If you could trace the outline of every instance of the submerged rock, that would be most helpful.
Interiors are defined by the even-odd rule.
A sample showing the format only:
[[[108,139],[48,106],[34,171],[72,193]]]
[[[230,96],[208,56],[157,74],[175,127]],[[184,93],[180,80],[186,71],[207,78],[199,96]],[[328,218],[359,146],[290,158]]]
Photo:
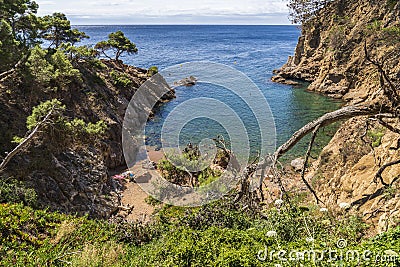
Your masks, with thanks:
[[[196,85],[196,84],[198,80],[196,77],[192,76],[188,77],[187,77],[179,81],[174,82],[174,86],[178,87],[181,86],[187,86],[187,87]]]

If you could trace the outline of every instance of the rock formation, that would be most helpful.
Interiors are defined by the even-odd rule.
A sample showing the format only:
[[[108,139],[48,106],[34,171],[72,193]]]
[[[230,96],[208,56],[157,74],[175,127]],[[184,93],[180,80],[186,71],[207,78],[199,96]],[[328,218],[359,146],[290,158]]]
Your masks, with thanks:
[[[334,1],[318,12],[316,17],[304,23],[295,53],[281,69],[275,71],[274,81],[285,83],[303,81],[311,83],[308,90],[320,92],[332,97],[344,99],[348,105],[364,103],[376,99],[382,91],[381,80],[377,67],[368,60],[366,54],[382,65],[390,80],[398,87],[400,75],[399,46],[400,5],[398,1]],[[384,188],[375,175],[379,168],[390,162],[400,159],[399,141],[400,137],[399,132],[389,130],[378,123],[376,119],[367,117],[352,118],[343,123],[330,143],[322,152],[317,162],[314,163],[314,170],[308,177],[323,201],[328,205],[335,206],[342,202],[352,203],[354,208],[367,220],[379,224],[378,231],[384,230],[388,227],[399,223],[400,198],[398,182]],[[389,184],[400,176],[400,165],[393,165],[385,170],[382,176],[385,182]],[[399,117],[387,119],[394,128],[400,128]]]
[[[78,66],[82,80],[71,84],[65,89],[51,92],[43,92],[33,85],[29,88],[23,87],[24,83],[18,84],[5,82],[1,86],[0,95],[0,128],[3,133],[0,139],[1,154],[13,150],[11,140],[13,135],[24,135],[27,130],[25,124],[27,116],[32,112],[32,108],[47,99],[58,98],[66,108],[66,117],[78,118],[88,122],[104,121],[107,125],[107,130],[103,137],[95,140],[81,140],[75,143],[73,139],[63,140],[58,140],[56,135],[44,133],[25,151],[12,159],[3,173],[4,177],[11,177],[22,181],[29,187],[35,189],[40,207],[67,213],[88,214],[93,217],[101,217],[106,218],[117,211],[120,201],[119,193],[121,189],[120,184],[111,178],[112,173],[126,167],[122,149],[121,133],[125,112],[131,98],[136,91],[149,77],[147,70],[125,65],[115,61],[103,60],[101,68],[84,65]],[[172,88],[160,101],[167,101],[175,97]],[[119,82],[118,77],[124,77],[125,85]]]

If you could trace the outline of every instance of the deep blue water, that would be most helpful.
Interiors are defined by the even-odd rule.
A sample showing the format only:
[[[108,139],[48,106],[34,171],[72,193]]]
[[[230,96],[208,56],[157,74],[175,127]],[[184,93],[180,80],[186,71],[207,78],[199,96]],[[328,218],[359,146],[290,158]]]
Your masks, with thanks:
[[[282,66],[287,60],[288,56],[293,55],[301,30],[294,26],[188,26],[78,26],[79,29],[87,33],[91,37],[82,44],[93,44],[106,39],[108,34],[121,29],[128,38],[135,42],[139,50],[139,54],[121,57],[125,63],[145,68],[155,65],[161,70],[177,64],[194,61],[210,61],[227,65],[241,71],[253,80],[267,99],[274,117],[277,133],[277,144],[281,144],[302,126],[326,112],[336,109],[341,104],[336,101],[314,93],[306,92],[304,87],[296,88],[271,82],[272,71]],[[241,119],[248,119],[246,128],[249,132],[251,146],[256,148],[260,141],[259,133],[252,123],[249,111],[234,108],[245,106],[238,97],[232,97],[225,89],[200,83],[193,87],[176,89],[177,98],[161,107],[155,119],[148,124],[147,131],[149,137],[148,142],[153,145],[157,145],[160,137],[160,131],[164,121],[173,108],[190,99],[201,97],[211,97],[228,102],[240,115]],[[205,119],[197,119],[186,125],[183,130],[181,138],[183,143],[192,142],[196,143],[205,137],[213,138],[218,134],[225,134],[221,124]],[[299,154],[305,149],[306,143],[302,142],[296,150]]]

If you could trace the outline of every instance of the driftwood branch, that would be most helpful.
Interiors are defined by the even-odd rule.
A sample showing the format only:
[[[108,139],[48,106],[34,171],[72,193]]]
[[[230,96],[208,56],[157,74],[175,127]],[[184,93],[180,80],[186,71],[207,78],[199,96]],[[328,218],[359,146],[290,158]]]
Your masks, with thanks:
[[[294,133],[290,139],[278,148],[272,156],[268,155],[261,164],[261,176],[259,182],[259,190],[261,191],[263,181],[265,178],[265,171],[268,167],[270,171],[277,168],[276,166],[280,157],[289,151],[303,138],[310,133],[313,132],[313,136],[307,152],[305,164],[307,164],[316,135],[319,128],[326,126],[335,122],[344,120],[359,116],[368,116],[380,114],[386,111],[387,107],[382,106],[378,101],[367,104],[363,104],[348,106],[326,114],[315,120],[309,123]],[[302,176],[303,181],[317,200],[317,202],[321,202],[316,193],[305,179],[304,177],[305,167],[303,167]],[[281,180],[278,176],[278,183],[282,186]]]
[[[51,109],[41,122],[39,122],[29,135],[15,148],[10,152],[7,155],[3,160],[0,165],[0,171],[4,170],[6,166],[12,158],[25,148],[33,139],[40,131],[40,130],[49,120],[53,112],[53,109]]]
[[[323,127],[338,121],[348,119],[353,117],[369,115],[374,115],[378,114],[382,111],[382,107],[377,103],[374,103],[370,105],[357,105],[344,107],[340,109],[333,112],[328,113],[317,119],[309,123],[293,134],[293,135],[288,141],[278,148],[274,154],[274,158],[275,162],[283,155],[291,149],[304,137],[308,134],[312,132],[317,127]]]
[[[320,128],[319,124],[314,130],[312,134],[312,137],[309,144],[308,149],[306,153],[304,164],[302,169],[301,176],[302,180],[309,190],[314,196],[317,202],[318,205],[320,202],[323,203],[318,197],[317,193],[316,192],[308,182],[305,178],[305,174],[308,162],[309,156],[310,158],[312,148],[316,138],[318,132]]]

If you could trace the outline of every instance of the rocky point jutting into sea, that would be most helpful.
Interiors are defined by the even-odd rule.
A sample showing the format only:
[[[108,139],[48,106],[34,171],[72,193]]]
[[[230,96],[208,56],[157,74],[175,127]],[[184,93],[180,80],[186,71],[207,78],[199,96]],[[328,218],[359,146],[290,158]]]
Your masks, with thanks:
[[[0,140],[5,151],[12,151],[12,144],[7,142],[16,131],[23,136],[25,131],[26,118],[35,106],[45,99],[62,98],[62,104],[66,106],[66,115],[72,118],[78,117],[84,121],[95,122],[100,120],[105,121],[108,126],[103,136],[96,137],[87,136],[82,133],[72,138],[64,136],[55,129],[41,133],[35,141],[35,145],[24,153],[17,154],[5,171],[5,175],[12,177],[21,177],[26,185],[34,189],[38,197],[39,206],[67,213],[88,214],[94,217],[107,218],[119,210],[121,185],[112,179],[111,174],[117,170],[123,169],[126,165],[123,154],[121,137],[122,133],[122,124],[127,106],[134,93],[150,76],[147,70],[123,64],[117,61],[103,59],[101,65],[92,65],[82,61],[78,68],[80,73],[79,78],[73,80],[62,88],[51,91],[43,91],[42,86],[34,82],[28,85],[24,79],[18,83],[10,84],[6,82],[2,85],[13,89],[8,93],[3,90],[0,100],[0,124],[3,130]],[[174,90],[170,89],[170,93],[165,94],[161,101],[169,101],[175,97]],[[125,79],[126,83],[119,82],[121,77]]]

